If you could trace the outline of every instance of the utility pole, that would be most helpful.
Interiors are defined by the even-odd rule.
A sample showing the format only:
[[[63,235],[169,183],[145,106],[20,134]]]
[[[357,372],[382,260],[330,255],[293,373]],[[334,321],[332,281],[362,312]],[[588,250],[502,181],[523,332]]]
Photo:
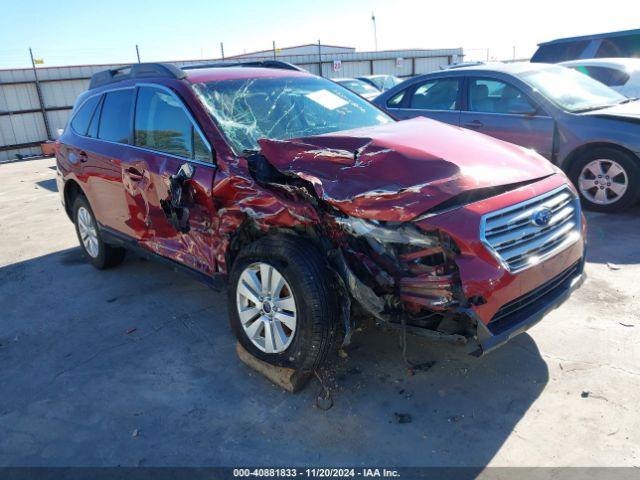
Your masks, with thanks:
[[[223,61],[225,57],[224,53],[224,49],[223,42],[220,42],[221,57]]]
[[[318,43],[318,60],[319,76],[323,77],[322,70],[321,49],[321,42],[319,38]]]
[[[275,40],[272,41],[273,51],[273,59],[276,60],[276,47]]]
[[[141,63],[140,55],[139,50],[139,48],[137,44],[135,46],[137,58],[138,63]]]
[[[373,27],[374,41],[375,51],[378,51],[377,32],[376,22],[376,18],[374,12],[372,12],[371,21],[372,19]]]
[[[41,88],[36,69],[33,53],[31,48],[29,48],[29,52],[31,60],[35,83],[37,93],[43,118],[44,125],[48,140],[52,140],[51,130],[48,119],[44,101]]]

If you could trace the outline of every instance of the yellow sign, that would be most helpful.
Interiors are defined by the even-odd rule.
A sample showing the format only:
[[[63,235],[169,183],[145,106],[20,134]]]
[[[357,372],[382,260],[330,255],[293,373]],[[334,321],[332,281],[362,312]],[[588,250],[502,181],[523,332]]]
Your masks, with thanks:
[[[39,65],[44,64],[44,60],[42,59],[34,59],[34,64]]]

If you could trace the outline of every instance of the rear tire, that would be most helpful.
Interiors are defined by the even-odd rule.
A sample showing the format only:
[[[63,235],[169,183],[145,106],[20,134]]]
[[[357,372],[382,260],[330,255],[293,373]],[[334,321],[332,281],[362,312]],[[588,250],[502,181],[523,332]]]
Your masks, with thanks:
[[[265,237],[245,247],[235,259],[230,276],[228,294],[229,315],[231,328],[241,345],[254,356],[273,365],[292,368],[305,372],[311,371],[321,366],[336,347],[339,336],[339,311],[333,276],[322,254],[311,244],[293,236],[275,235]],[[269,333],[275,336],[269,341]]]
[[[589,150],[575,161],[570,170],[570,177],[579,192],[582,203],[585,209],[607,213],[622,212],[637,203],[640,198],[640,160],[632,155],[621,150],[609,147],[600,147]]]
[[[73,220],[80,245],[85,255],[93,266],[99,269],[107,269],[115,266],[121,263],[124,259],[126,251],[123,247],[116,247],[105,243],[92,210],[86,197],[79,195],[74,199],[73,208]]]

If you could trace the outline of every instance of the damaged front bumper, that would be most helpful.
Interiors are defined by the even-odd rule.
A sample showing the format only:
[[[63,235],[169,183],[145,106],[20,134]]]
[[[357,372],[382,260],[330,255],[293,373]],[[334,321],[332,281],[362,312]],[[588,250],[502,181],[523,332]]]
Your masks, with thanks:
[[[536,324],[550,311],[561,305],[584,280],[585,232],[584,218],[568,187],[559,184],[561,179],[550,178],[524,189],[517,189],[486,201],[471,203],[460,208],[407,224],[393,224],[346,218],[337,221],[338,225],[355,237],[367,242],[371,249],[366,255],[354,256],[353,249],[364,252],[365,246],[349,244],[332,263],[355,301],[368,313],[389,326],[405,329],[409,333],[478,347],[471,353],[478,356],[489,352]],[[541,202],[543,206],[561,196],[568,197],[553,210],[554,219],[568,208],[572,213],[559,217],[568,227],[552,226],[548,237],[563,243],[548,256],[534,256],[528,267],[515,270],[492,251],[480,234],[484,219],[508,208],[508,215],[526,213],[523,218],[529,222],[529,210]],[[546,237],[534,230],[533,236],[516,237],[516,249],[529,238],[551,245]],[[379,275],[376,266],[389,275]],[[501,231],[493,236],[501,237],[507,235]],[[384,289],[380,280],[385,280],[388,288]],[[551,237],[556,230],[564,234]],[[529,225],[519,220],[517,225]],[[532,197],[536,203],[530,207]]]
[[[487,353],[499,347],[514,337],[528,330],[544,318],[548,313],[562,305],[569,297],[573,291],[581,286],[587,276],[584,271],[585,257],[583,256],[576,264],[534,290],[510,302],[502,307],[486,326],[472,309],[465,309],[464,313],[474,320],[477,326],[477,333],[476,337],[479,347],[472,355],[479,356]]]

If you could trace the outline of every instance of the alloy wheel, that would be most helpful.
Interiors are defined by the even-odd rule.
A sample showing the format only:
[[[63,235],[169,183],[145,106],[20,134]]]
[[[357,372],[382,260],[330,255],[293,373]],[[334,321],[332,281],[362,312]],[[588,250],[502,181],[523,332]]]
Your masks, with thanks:
[[[78,210],[77,216],[78,228],[81,240],[87,253],[93,258],[97,258],[99,254],[99,246],[96,225],[90,212],[82,205]]]
[[[291,288],[281,273],[272,265],[262,262],[257,262],[246,267],[239,277],[236,296],[238,313],[244,332],[254,345],[265,353],[276,354],[284,352],[292,342],[296,331],[296,303]]]
[[[623,167],[618,162],[607,159],[598,159],[590,162],[583,167],[578,180],[578,186],[580,191],[585,198],[594,203],[600,205],[608,205],[617,202],[623,197],[627,190],[629,181],[627,174]]]

